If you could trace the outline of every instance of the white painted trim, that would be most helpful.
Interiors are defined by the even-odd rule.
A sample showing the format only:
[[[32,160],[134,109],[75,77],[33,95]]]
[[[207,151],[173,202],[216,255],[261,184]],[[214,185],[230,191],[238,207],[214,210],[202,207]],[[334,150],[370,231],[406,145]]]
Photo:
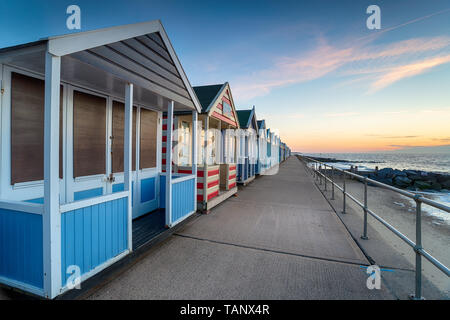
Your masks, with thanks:
[[[176,225],[186,219],[190,216],[196,212],[196,210],[195,210],[193,211],[192,211],[184,216],[180,218],[176,221],[170,224],[169,227],[172,227]]]
[[[111,201],[129,196],[129,195],[128,191],[121,191],[123,192],[118,192],[111,194],[101,196],[87,199],[74,202],[66,204],[60,206],[59,213],[63,213],[71,211],[78,209],[96,205],[102,203]]]
[[[16,288],[20,290],[34,294],[39,296],[44,297],[44,290],[40,288],[18,281],[1,276],[0,277],[0,283],[1,283],[7,286]]]
[[[133,113],[133,84],[127,83],[125,89],[124,131],[124,191],[128,194],[127,205],[127,213],[128,221],[127,225],[128,237],[128,250],[132,251],[132,220],[133,216],[132,211],[132,144]]]
[[[136,116],[136,157],[135,161],[136,175],[133,204],[134,204],[133,209],[135,213],[133,216],[137,216],[139,212],[141,205],[141,180],[142,170],[139,169],[140,165],[140,128],[141,116],[140,111],[141,107],[137,105]]]
[[[49,52],[57,56],[62,56],[100,46],[107,44],[116,42],[159,31],[161,24],[159,20],[153,20],[154,21],[119,26],[84,32],[73,33],[55,37],[50,37],[48,40],[48,44]]]
[[[175,179],[172,179],[172,185],[185,181],[190,180],[195,178],[197,176],[190,174],[186,175],[182,174],[184,175],[179,174]]]
[[[116,262],[120,260],[130,253],[128,249],[123,252],[107,261],[81,276],[81,283],[107,268]],[[64,285],[60,290],[59,294],[62,294],[70,290],[67,286],[67,284],[64,284]]]
[[[172,218],[172,152],[173,121],[174,101],[170,101],[168,106],[167,119],[167,127],[166,134],[167,138],[166,143],[166,186],[165,193],[166,191],[165,200],[165,211],[166,225],[170,227]]]
[[[10,200],[0,200],[0,209],[10,210],[14,211],[18,211],[22,212],[35,214],[42,215],[44,210],[44,205],[42,204],[32,203],[20,201]]]
[[[44,272],[44,291],[46,296],[50,298],[54,298],[61,287],[61,221],[59,213],[60,200],[59,163],[59,134],[60,90],[61,58],[52,55],[47,51],[45,57],[45,102],[44,112],[45,116],[44,125],[44,204],[43,227],[43,250]]]
[[[193,111],[192,114],[193,121],[192,126],[193,130],[192,131],[192,167],[191,171],[193,176],[194,176],[194,196],[193,194],[194,202],[194,211],[197,211],[197,178],[198,146],[197,148],[198,140],[197,142],[198,136],[198,113],[195,111]]]
[[[112,108],[112,100],[108,95],[106,105],[106,115],[105,134],[106,138],[105,145],[105,162],[106,160],[105,167],[105,176],[104,194],[108,194],[112,193],[112,182],[108,181],[107,179],[112,172],[112,138],[111,140],[112,134],[112,123],[113,119]]]

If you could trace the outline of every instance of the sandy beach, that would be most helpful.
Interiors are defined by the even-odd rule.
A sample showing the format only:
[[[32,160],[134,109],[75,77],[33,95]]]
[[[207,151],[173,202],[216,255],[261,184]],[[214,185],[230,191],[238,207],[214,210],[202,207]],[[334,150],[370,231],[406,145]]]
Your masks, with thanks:
[[[415,255],[410,247],[382,224],[369,215],[368,220],[368,234],[369,240],[362,240],[360,237],[363,231],[363,211],[355,202],[348,198],[346,202],[347,214],[342,214],[343,203],[341,191],[335,188],[335,200],[331,200],[331,186],[329,182],[325,193],[323,184],[318,186],[327,198],[356,241],[377,264],[389,268],[404,269],[414,271]],[[368,186],[368,207],[386,221],[415,242],[415,206],[409,198],[379,187]],[[429,214],[430,208],[423,204],[422,235],[422,242],[424,249],[446,266],[450,266],[450,226],[448,222]],[[440,290],[446,299],[450,297],[450,281],[447,276],[423,258],[422,262],[424,279],[429,281]],[[346,179],[346,190],[363,203],[364,189],[363,184],[355,180]],[[436,298],[435,293],[429,292],[424,284],[424,294]],[[338,184],[342,187],[342,179],[337,179]],[[415,283],[411,280],[411,294]],[[413,280],[413,271],[411,276]]]

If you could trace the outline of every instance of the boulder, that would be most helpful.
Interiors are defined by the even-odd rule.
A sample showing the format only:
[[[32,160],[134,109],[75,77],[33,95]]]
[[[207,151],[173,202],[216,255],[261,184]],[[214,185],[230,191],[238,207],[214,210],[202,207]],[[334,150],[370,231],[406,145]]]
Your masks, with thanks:
[[[381,179],[375,179],[378,181],[385,184],[392,185],[393,185],[393,179],[391,178],[385,178]]]
[[[433,182],[431,185],[431,189],[436,191],[440,191],[442,189],[442,185],[441,184],[437,182]]]
[[[377,174],[378,177],[383,178],[391,178],[393,175],[394,170],[391,168],[384,168],[380,170],[379,170]]]
[[[447,181],[444,181],[440,183],[443,189],[449,189],[450,191],[450,180],[445,180]]]
[[[405,176],[396,176],[393,181],[394,181],[394,184],[400,187],[404,188],[409,186],[412,182],[412,180]]]
[[[393,171],[393,176],[396,177],[407,177],[407,174],[404,172],[396,169],[394,170]]]
[[[415,187],[422,190],[429,189],[433,188],[432,187],[432,183],[431,183],[424,181],[415,181],[414,184]]]
[[[436,176],[437,180],[437,182],[441,183],[446,181],[450,181],[450,175],[441,174],[437,174]]]
[[[416,170],[403,170],[403,172],[405,172],[408,176],[409,177],[411,175],[420,175],[420,172]]]

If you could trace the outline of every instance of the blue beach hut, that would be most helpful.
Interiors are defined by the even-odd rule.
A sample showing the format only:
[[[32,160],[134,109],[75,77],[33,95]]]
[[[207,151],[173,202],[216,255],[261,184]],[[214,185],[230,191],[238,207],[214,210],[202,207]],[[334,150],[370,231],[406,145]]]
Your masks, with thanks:
[[[0,283],[46,298],[54,298],[70,289],[73,277],[84,281],[130,253],[136,245],[135,240],[146,241],[146,230],[139,236],[133,232],[136,225],[144,223],[150,234],[175,225],[196,211],[197,168],[193,164],[191,174],[172,173],[170,152],[166,154],[167,161],[165,169],[161,165],[162,133],[162,113],[167,112],[167,129],[165,145],[171,151],[173,113],[180,111],[189,112],[195,124],[201,107],[160,21],[147,22],[46,38],[36,42],[0,49],[1,116],[0,163]],[[197,129],[193,125],[192,140],[196,141]],[[192,164],[196,163],[197,152],[192,152]]]
[[[258,156],[257,135],[258,126],[256,117],[255,106],[251,109],[247,110],[237,110],[237,114],[240,125],[239,137],[238,158],[237,183],[246,185],[255,179]]]

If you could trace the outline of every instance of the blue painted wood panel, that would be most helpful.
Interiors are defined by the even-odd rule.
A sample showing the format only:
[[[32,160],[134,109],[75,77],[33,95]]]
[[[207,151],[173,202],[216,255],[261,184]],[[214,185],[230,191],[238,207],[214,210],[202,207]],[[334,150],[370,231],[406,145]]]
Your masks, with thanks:
[[[191,213],[194,211],[196,199],[194,197],[195,189],[194,178],[176,183],[172,185],[172,223],[173,223]]]
[[[85,199],[99,196],[103,195],[103,189],[101,186],[100,188],[96,188],[87,190],[79,191],[74,193],[74,201],[84,200]]]
[[[113,193],[124,191],[124,183],[116,183],[118,184],[113,184],[112,189]]]
[[[166,184],[166,179],[165,175],[160,175],[160,208],[165,208],[165,202]]]
[[[150,178],[142,179],[141,182],[141,203],[144,203],[155,199],[156,197],[156,180],[155,176]]]
[[[38,198],[34,199],[24,200],[27,202],[40,204],[44,204],[44,198]]]
[[[42,216],[37,214],[33,214],[10,210],[0,209],[0,276],[27,284],[39,288],[43,289],[43,233]]]
[[[62,284],[65,285],[70,274],[66,274],[67,268],[72,265],[79,266],[82,275],[88,272],[118,255],[126,250],[128,245],[127,212],[127,197],[63,213],[61,217],[61,233]]]

